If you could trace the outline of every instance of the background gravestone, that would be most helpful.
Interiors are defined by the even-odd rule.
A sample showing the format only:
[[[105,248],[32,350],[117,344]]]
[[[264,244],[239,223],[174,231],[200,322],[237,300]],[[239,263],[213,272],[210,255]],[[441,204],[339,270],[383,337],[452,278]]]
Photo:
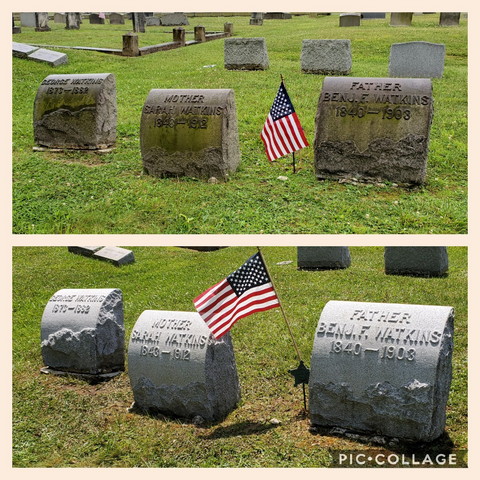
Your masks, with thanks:
[[[156,176],[188,176],[207,179],[211,177],[226,180],[229,174],[235,171],[240,161],[240,153],[235,102],[233,90],[225,89],[200,89],[196,90],[154,89],[149,93],[142,112],[140,132],[140,143],[144,168],[147,173]]]
[[[149,16],[150,17],[146,17],[146,26],[159,26],[161,25],[161,21],[159,17]]]
[[[133,12],[132,15],[133,32],[136,33],[145,33],[145,31],[146,17],[144,13],[140,12]]]
[[[14,57],[22,58],[26,58],[32,53],[36,51],[40,47],[32,46],[27,44],[15,42],[12,42],[12,53]]]
[[[351,69],[352,63],[350,44],[350,40],[315,40],[303,40],[302,44],[301,61],[301,66],[302,72],[325,75],[348,75]]]
[[[445,45],[419,41],[393,44],[391,46],[389,64],[389,75],[393,77],[432,78],[439,78],[443,75],[445,59]]]
[[[339,19],[339,26],[341,27],[345,27],[360,26],[361,18],[361,14],[359,13],[347,13],[343,14],[340,14]]]
[[[409,440],[427,442],[434,440],[443,433],[446,421],[446,409],[452,373],[453,329],[454,312],[452,307],[330,301],[323,309],[315,334],[309,384],[309,406],[311,423],[315,426],[334,427]]]
[[[440,14],[439,25],[442,26],[459,26],[460,18],[461,13],[453,12],[441,12]]]
[[[176,13],[167,13],[161,16],[160,20],[162,26],[184,26],[189,25],[189,22],[187,16],[183,13],[178,12]]]
[[[37,25],[36,14],[33,12],[21,12],[20,14],[20,18],[21,26],[26,27],[31,27],[35,28]]]
[[[37,92],[34,108],[34,135],[36,144],[47,148],[88,149],[104,149],[112,146],[115,142],[117,118],[115,78],[113,74],[106,73],[102,74],[77,74],[49,75],[42,82]]]
[[[50,299],[45,308],[41,323],[41,343],[43,362],[49,368],[45,372],[59,373],[63,372],[101,378],[103,374],[110,375],[124,370],[124,321],[122,291],[115,289],[63,289],[55,293]]]
[[[92,258],[106,261],[115,265],[116,266],[120,266],[133,263],[135,262],[133,251],[119,247],[103,247],[92,254]]]
[[[413,13],[399,12],[392,12],[390,18],[390,25],[393,26],[411,26],[412,22]]]
[[[449,265],[447,247],[416,247],[385,247],[384,256],[386,274],[407,275],[435,277],[447,275]]]
[[[224,42],[224,64],[226,69],[233,70],[266,70],[269,66],[269,62],[265,38],[259,37],[251,38],[227,38]]]
[[[365,12],[361,13],[361,18],[364,19],[385,19],[386,17],[386,13],[384,12]]]
[[[96,13],[91,13],[89,16],[89,20],[90,24],[105,24],[105,19],[104,17],[100,17],[100,15]]]
[[[109,21],[111,25],[124,25],[125,23],[125,17],[124,15],[120,13],[112,12],[109,16]]]
[[[314,146],[315,170],[317,178],[360,178],[368,181],[382,179],[409,184],[420,184],[425,183],[429,135],[433,112],[432,83],[429,79],[368,78],[325,77],[319,101],[316,119],[316,132]]]
[[[51,31],[51,29],[48,25],[48,13],[46,12],[37,12],[39,13],[35,13],[35,17],[36,21],[35,30],[37,32]]]
[[[343,269],[348,268],[351,264],[351,259],[350,252],[348,247],[297,247],[297,265],[299,270],[316,270],[339,269]]]
[[[65,13],[61,13],[57,12],[58,13],[54,13],[54,23],[61,23],[65,24],[66,22],[66,15]]]
[[[80,28],[80,16],[78,13],[74,12],[68,12],[66,15],[66,26],[65,28],[69,30],[75,30]]]
[[[215,340],[207,326],[198,313],[147,310],[140,315],[132,331],[128,349],[128,370],[136,408],[153,412],[159,412],[177,417],[192,418],[199,416],[208,421],[220,420],[233,410],[240,400],[240,389],[232,343],[228,333],[219,340]]]
[[[68,56],[64,53],[54,51],[42,48],[40,48],[29,54],[27,58],[34,61],[43,62],[48,64],[53,67],[64,64],[68,63]]]

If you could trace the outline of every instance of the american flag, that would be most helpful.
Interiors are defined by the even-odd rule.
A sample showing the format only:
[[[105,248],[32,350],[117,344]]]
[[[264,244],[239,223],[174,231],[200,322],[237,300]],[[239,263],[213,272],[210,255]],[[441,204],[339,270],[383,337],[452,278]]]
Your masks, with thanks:
[[[196,309],[212,332],[215,338],[219,338],[229,331],[236,321],[253,313],[268,310],[280,306],[279,301],[272,284],[261,256],[257,253],[251,257],[238,269],[229,275],[222,281],[211,287],[193,300]]]
[[[261,133],[261,138],[264,144],[266,153],[269,160],[272,161],[309,145],[301,125],[282,80],[282,82]]]

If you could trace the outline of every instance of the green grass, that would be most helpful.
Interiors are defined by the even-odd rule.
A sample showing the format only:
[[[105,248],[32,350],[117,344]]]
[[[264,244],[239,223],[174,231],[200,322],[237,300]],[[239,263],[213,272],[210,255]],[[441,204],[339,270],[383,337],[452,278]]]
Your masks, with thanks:
[[[297,15],[291,20],[267,20],[262,27],[250,26],[248,17],[192,18],[188,30],[201,23],[209,31],[222,31],[224,22],[233,21],[235,35],[241,37],[266,37],[270,64],[269,70],[261,72],[226,71],[223,66],[223,40],[218,40],[199,45],[133,58],[84,51],[68,50],[69,64],[54,68],[14,57],[13,65],[13,233],[161,233],[174,234],[393,233],[467,233],[467,20],[462,18],[460,27],[438,27],[438,15],[413,16],[413,27],[390,27],[387,20],[365,20],[360,28],[338,28],[338,15],[313,18]],[[292,174],[291,157],[268,163],[259,134],[278,88],[281,73],[309,140],[313,145],[315,114],[323,76],[300,74],[300,56],[302,39],[347,38],[351,39],[353,62],[351,76],[377,77],[388,76],[388,59],[391,43],[420,40],[447,44],[444,78],[433,79],[434,109],[426,185],[420,188],[406,189],[393,186],[351,185],[316,180],[313,170],[313,147],[297,152],[298,173]],[[159,179],[143,174],[139,140],[141,110],[149,91],[155,88],[232,88],[235,93],[242,162],[228,183],[211,184],[191,178]],[[101,156],[94,153],[33,153],[32,109],[36,92],[42,80],[51,73],[95,73],[110,72],[116,75],[118,111],[117,144],[113,152]],[[18,42],[122,48],[122,36],[131,26],[90,25],[86,20],[79,31],[69,31],[51,22],[52,32],[38,33],[26,27],[13,39]],[[170,27],[148,27],[146,34],[139,34],[141,46],[171,41]],[[285,182],[276,179],[281,175],[289,177]]]
[[[222,422],[200,428],[182,420],[126,413],[133,399],[127,372],[108,382],[94,386],[73,379],[41,375],[40,324],[43,310],[51,295],[61,288],[121,288],[124,297],[126,344],[138,316],[146,309],[193,311],[192,298],[237,268],[256,250],[252,247],[234,247],[206,253],[172,247],[133,247],[137,263],[119,268],[106,263],[68,253],[66,247],[14,247],[13,253],[13,467],[321,467],[330,465],[333,450],[365,450],[391,453],[390,448],[327,435],[314,435],[309,432],[309,421],[301,412],[303,405],[301,388],[293,386],[293,378],[286,372],[298,362],[279,309],[256,314],[239,321],[231,331],[242,392],[241,404]],[[384,275],[383,247],[351,247],[352,267],[339,271],[308,272],[296,270],[296,251],[294,247],[265,247],[263,252],[290,322],[302,356],[309,365],[315,328],[324,305],[330,300],[342,300],[442,305],[455,307],[455,345],[453,357],[453,380],[447,408],[446,435],[424,449],[428,452],[467,448],[467,248],[449,247],[450,272],[446,278],[420,278]],[[280,419],[281,425],[272,426],[271,418]],[[291,264],[277,265],[284,260],[293,260]],[[404,447],[395,447],[395,452],[405,452]]]

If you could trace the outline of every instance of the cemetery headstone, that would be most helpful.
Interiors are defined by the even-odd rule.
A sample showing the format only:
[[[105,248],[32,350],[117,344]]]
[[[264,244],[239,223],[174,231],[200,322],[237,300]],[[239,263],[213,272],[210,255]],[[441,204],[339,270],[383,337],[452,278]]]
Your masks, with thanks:
[[[58,13],[54,13],[54,23],[61,23],[65,24],[66,22],[66,14],[64,13],[60,13],[56,12]]]
[[[453,331],[454,311],[452,307],[442,306],[330,301],[322,311],[315,334],[309,382],[309,407],[312,426],[333,427],[413,441],[429,442],[439,437],[444,431],[446,419],[446,409],[452,374]]]
[[[365,13],[361,13],[361,18],[364,19],[385,19],[386,17],[386,13],[384,12],[363,12]]]
[[[233,23],[229,22],[225,22],[227,23],[224,23],[224,32],[226,35],[231,36],[233,35]]]
[[[124,370],[124,321],[122,291],[115,289],[63,289],[55,293],[50,299],[45,308],[41,323],[41,346],[43,361],[47,368],[46,372],[58,373],[63,372],[101,378],[102,376],[117,373]]]
[[[297,265],[299,270],[317,270],[340,269],[348,268],[351,264],[351,259],[350,252],[348,247],[299,247],[297,249]]]
[[[224,42],[224,65],[226,69],[233,70],[266,70],[269,66],[269,62],[265,38],[259,37],[251,38],[226,38]]]
[[[132,251],[124,248],[118,247],[103,247],[92,254],[92,258],[107,261],[115,265],[116,266],[120,266],[133,263],[135,262],[134,255]]]
[[[189,22],[187,16],[183,13],[178,12],[174,13],[167,13],[161,16],[160,21],[161,19],[161,25],[164,26],[184,26],[189,25]]]
[[[21,12],[20,14],[20,18],[21,26],[27,27],[31,27],[35,28],[37,25],[36,14],[33,12]]]
[[[442,26],[459,26],[460,18],[461,13],[453,12],[441,12],[440,14],[439,25]]]
[[[132,17],[133,29],[134,33],[145,33],[145,29],[146,19],[145,14],[140,12],[134,12],[132,13]]]
[[[161,21],[159,17],[149,16],[150,17],[146,17],[146,26],[159,26],[161,25]]]
[[[441,78],[444,70],[445,56],[445,44],[438,44],[420,41],[400,43],[391,45],[389,64],[389,75],[393,77],[434,78]]]
[[[411,26],[412,22],[413,13],[407,12],[409,13],[403,12],[392,12],[390,18],[390,26]]]
[[[35,99],[33,124],[35,143],[41,146],[51,148],[78,149],[105,149],[113,146],[116,138],[117,111],[115,78],[113,74],[104,73],[102,74],[74,74],[52,75],[47,76],[40,85]]]
[[[89,16],[89,20],[90,24],[105,24],[105,18],[96,13],[91,13]]]
[[[82,22],[79,22],[80,17],[78,13],[72,12],[68,12],[66,15],[66,29],[71,30],[76,30],[80,28],[80,23]]]
[[[130,32],[122,35],[122,55],[127,56],[138,56],[140,55],[138,39],[138,34]]]
[[[233,90],[225,89],[201,89],[195,90],[183,89],[152,89],[149,94],[144,105],[141,119],[140,140],[143,163],[146,172],[155,176],[189,176],[207,179],[213,177],[223,180],[227,179],[229,174],[235,171],[240,161],[240,154],[236,110]]]
[[[347,13],[343,14],[340,14],[339,19],[339,26],[342,27],[347,27],[360,26],[361,18],[361,14],[359,13]]]
[[[282,12],[268,12],[264,14],[264,19],[282,20],[287,19],[292,19],[292,15],[290,13]]]
[[[249,22],[250,25],[256,25],[260,26],[263,25],[264,15],[262,12],[255,12],[251,14],[251,16]]]
[[[54,51],[42,48],[40,48],[28,55],[28,59],[49,64],[49,65],[54,66],[62,65],[68,63],[68,56],[64,53]]]
[[[27,44],[15,42],[12,42],[12,53],[14,57],[22,58],[26,58],[32,53],[36,51],[40,47],[32,46]]]
[[[412,247],[385,247],[384,256],[386,274],[436,277],[445,276],[448,271],[449,262],[447,248],[435,246],[433,247],[421,247],[416,246]]]
[[[35,31],[38,32],[50,31],[51,29],[48,25],[48,13],[46,12],[37,12],[39,13],[35,13],[36,22]]]
[[[69,252],[72,253],[88,257],[91,257],[94,253],[102,248],[102,246],[69,246],[68,249]]]
[[[109,16],[109,21],[111,25],[124,25],[125,23],[125,19],[123,14],[115,12],[111,12]]]
[[[325,75],[349,75],[352,64],[352,60],[350,44],[350,40],[315,40],[303,40],[302,44],[301,61],[301,66],[302,72]]]
[[[414,184],[421,184],[425,182],[430,126],[433,114],[432,82],[428,79],[366,78],[325,77],[319,101],[316,119],[316,131],[314,149],[316,177],[320,179],[328,178],[373,180],[384,179],[399,183]]]
[[[220,340],[216,340],[198,313],[147,310],[140,315],[132,331],[128,349],[128,370],[136,408],[153,413],[157,412],[172,416],[192,419],[199,415],[206,421],[216,421],[223,418],[236,407],[240,399],[240,389],[233,348],[229,334],[224,335]]]

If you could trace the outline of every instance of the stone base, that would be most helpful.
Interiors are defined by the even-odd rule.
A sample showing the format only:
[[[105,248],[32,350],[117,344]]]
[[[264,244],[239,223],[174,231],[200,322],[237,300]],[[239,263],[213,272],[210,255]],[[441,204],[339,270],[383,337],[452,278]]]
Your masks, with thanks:
[[[42,152],[59,153],[69,151],[76,151],[89,152],[103,154],[109,153],[113,151],[115,147],[104,147],[83,149],[81,148],[69,148],[51,147],[35,146],[31,149],[36,152]]]
[[[50,374],[58,376],[67,376],[80,379],[88,382],[89,383],[98,383],[102,382],[107,381],[123,373],[123,370],[113,372],[97,374],[88,374],[72,372],[60,371],[47,366],[40,369],[40,372],[44,374]]]

